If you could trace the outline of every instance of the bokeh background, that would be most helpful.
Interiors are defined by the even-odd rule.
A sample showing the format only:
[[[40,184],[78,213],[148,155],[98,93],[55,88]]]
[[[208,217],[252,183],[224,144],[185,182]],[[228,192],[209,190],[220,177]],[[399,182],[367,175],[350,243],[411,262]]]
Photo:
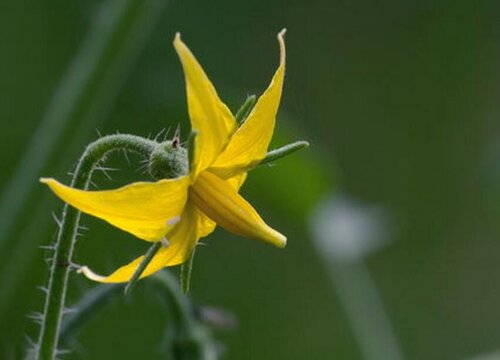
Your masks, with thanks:
[[[277,32],[287,27],[287,77],[274,145],[307,138],[313,146],[272,166],[255,169],[242,191],[270,223],[288,236],[288,246],[282,251],[217,230],[196,253],[191,296],[196,303],[220,306],[239,318],[236,329],[215,334],[226,350],[224,359],[391,359],[365,351],[342,297],[338,276],[321,247],[315,247],[314,216],[317,205],[329,197],[346,197],[364,206],[382,208],[387,217],[386,245],[363,255],[360,261],[381,301],[403,359],[500,359],[500,168],[500,5],[497,1],[281,0],[263,1],[41,0],[0,2],[0,327],[0,359],[19,359],[39,329],[26,315],[43,309],[43,292],[36,289],[47,281],[46,252],[38,247],[52,242],[57,231],[51,213],[59,214],[63,204],[36,182],[39,176],[53,176],[68,184],[76,160],[86,144],[101,135],[118,132],[150,136],[180,124],[184,137],[189,130],[182,71],[170,41],[178,30],[200,60],[224,100],[235,111],[248,94],[260,94],[267,85],[278,62]],[[79,335],[69,359],[162,359],[159,348],[168,319],[161,301],[139,286],[130,299],[119,298],[93,318]],[[99,221],[84,216],[83,223],[90,228],[78,244],[75,260],[105,273],[145,251],[145,244]],[[102,188],[112,188],[145,177],[135,156],[130,164],[117,155],[110,162],[121,171],[112,172],[110,180],[98,173],[95,182]],[[68,306],[95,285],[72,273]],[[97,68],[87,83],[77,80],[91,68]],[[351,283],[363,299],[363,284]],[[111,26],[115,31],[112,39],[103,39]],[[76,97],[78,106],[67,110]],[[375,320],[367,315],[366,327]],[[112,44],[102,51],[101,43]]]

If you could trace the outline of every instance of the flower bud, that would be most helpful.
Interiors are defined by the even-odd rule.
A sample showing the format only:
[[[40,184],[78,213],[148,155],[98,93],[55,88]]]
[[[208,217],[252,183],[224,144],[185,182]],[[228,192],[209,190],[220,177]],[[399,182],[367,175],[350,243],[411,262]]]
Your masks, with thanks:
[[[187,153],[186,149],[182,147],[176,139],[170,141],[166,141],[158,145],[152,152],[149,160],[148,169],[151,176],[156,180],[176,178],[187,174],[189,170]]]

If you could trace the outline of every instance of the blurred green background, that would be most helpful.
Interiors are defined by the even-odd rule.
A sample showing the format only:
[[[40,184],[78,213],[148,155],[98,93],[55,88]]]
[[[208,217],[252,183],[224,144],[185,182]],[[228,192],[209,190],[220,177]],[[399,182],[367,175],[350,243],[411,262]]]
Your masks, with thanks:
[[[405,359],[470,359],[500,350],[500,105],[500,4],[495,1],[396,1],[342,0],[190,1],[130,0],[129,23],[142,11],[138,25],[120,35],[132,41],[114,65],[102,64],[112,75],[97,73],[71,124],[48,127],[49,132],[37,132],[51,102],[57,110],[67,104],[53,101],[57,87],[85,55],[81,44],[99,38],[100,25],[110,23],[121,1],[39,0],[0,2],[0,164],[0,195],[6,200],[12,192],[8,186],[28,146],[44,147],[44,141],[60,131],[61,138],[44,161],[33,161],[41,168],[24,178],[30,189],[10,199],[1,219],[7,224],[6,208],[14,217],[0,242],[0,359],[20,359],[31,338],[36,339],[38,328],[26,315],[43,309],[43,293],[35,289],[47,281],[46,253],[37,247],[52,242],[57,229],[50,213],[59,214],[62,204],[36,181],[39,176],[52,176],[68,184],[71,170],[85,145],[101,134],[118,132],[149,136],[180,123],[185,137],[189,130],[182,70],[171,43],[177,30],[199,59],[224,100],[234,111],[249,93],[262,93],[278,63],[277,32],[287,27],[287,74],[275,146],[299,139],[310,140],[312,147],[270,166],[254,170],[242,192],[270,224],[288,236],[287,248],[280,250],[217,230],[196,255],[191,295],[196,303],[220,306],[236,315],[239,325],[235,330],[216,334],[226,350],[224,359],[363,359],[363,355],[337,291],[314,245],[308,221],[317,203],[329,194],[346,194],[365,203],[381,205],[393,216],[392,243],[365,260],[383,301]],[[157,359],[167,319],[162,302],[139,286],[130,299],[120,299],[97,315],[80,334],[69,359]],[[82,223],[90,228],[78,244],[75,260],[106,273],[145,250],[145,244],[101,222],[85,216]],[[109,180],[98,173],[95,181],[102,188],[112,188],[142,177],[136,157],[131,166],[118,155],[111,162],[122,169]],[[69,306],[94,284],[72,273]],[[24,204],[17,212],[16,201]]]

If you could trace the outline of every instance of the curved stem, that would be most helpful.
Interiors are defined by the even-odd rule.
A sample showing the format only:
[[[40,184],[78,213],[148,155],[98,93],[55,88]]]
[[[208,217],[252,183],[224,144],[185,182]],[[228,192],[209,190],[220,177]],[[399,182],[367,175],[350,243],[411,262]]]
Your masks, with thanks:
[[[68,277],[72,262],[72,257],[79,224],[80,211],[65,204],[63,211],[62,219],[56,242],[55,252],[51,267],[47,295],[44,308],[43,320],[39,338],[37,360],[52,360],[55,356],[58,344],[62,315],[62,311],[64,307]],[[78,162],[71,184],[73,188],[87,189],[94,168],[109,152],[122,149],[139,153],[148,158],[155,146],[156,142],[132,135],[119,134],[102,137],[89,145]]]

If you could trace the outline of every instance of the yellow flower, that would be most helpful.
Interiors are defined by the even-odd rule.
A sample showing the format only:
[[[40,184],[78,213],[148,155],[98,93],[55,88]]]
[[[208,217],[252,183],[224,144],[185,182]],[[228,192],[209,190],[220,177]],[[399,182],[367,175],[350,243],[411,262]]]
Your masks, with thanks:
[[[239,128],[232,113],[220,99],[214,87],[195,57],[177,34],[174,41],[174,46],[180,58],[185,76],[189,114],[193,131],[197,133],[189,175],[171,179],[165,179],[155,182],[136,182],[118,189],[101,191],[86,191],[68,187],[51,178],[42,178],[41,182],[47,184],[56,195],[69,204],[85,213],[98,217],[121,229],[149,242],[163,241],[164,246],[158,251],[141,276],[148,276],[164,267],[183,263],[201,238],[213,232],[217,224],[230,232],[246,237],[262,240],[278,247],[285,247],[286,237],[267,225],[255,210],[238,192],[246,178],[247,171],[265,157],[274,129],[276,115],[281,97],[285,68],[284,30],[278,34],[280,49],[280,64],[267,89],[260,97],[248,117]],[[143,256],[120,268],[107,277],[99,276],[85,266],[81,271],[90,279],[101,282],[125,282],[129,280],[142,260]]]

